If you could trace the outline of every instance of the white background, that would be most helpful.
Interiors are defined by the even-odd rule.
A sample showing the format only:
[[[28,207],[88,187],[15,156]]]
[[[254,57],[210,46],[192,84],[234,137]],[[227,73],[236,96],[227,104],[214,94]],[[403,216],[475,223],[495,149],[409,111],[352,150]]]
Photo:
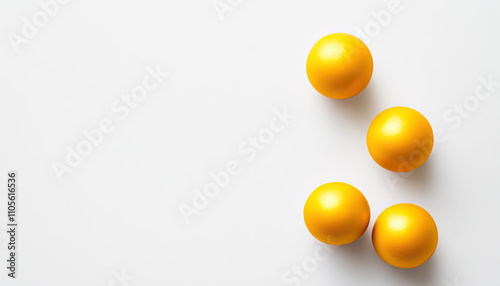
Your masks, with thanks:
[[[474,100],[476,88],[483,94],[489,92],[479,78],[500,80],[499,1],[396,1],[397,12],[387,17],[389,1],[247,1],[222,1],[233,8],[221,14],[214,9],[212,0],[196,1],[73,0],[62,6],[29,40],[17,46],[10,43],[11,32],[22,37],[23,18],[30,19],[42,10],[37,0],[8,0],[0,2],[0,129],[3,136],[0,151],[1,193],[0,277],[1,285],[124,285],[499,285],[500,152],[500,86],[493,87],[490,98]],[[306,78],[305,63],[309,50],[318,39],[332,32],[355,32],[371,28],[366,40],[374,59],[374,73],[368,88],[356,97],[340,101],[317,94]],[[321,244],[308,233],[301,214],[307,196],[320,184],[341,180],[361,189],[370,203],[372,218],[366,234],[348,246],[332,247],[327,259],[318,262],[313,254]],[[414,108],[428,118],[436,134],[436,144],[427,164],[405,177],[384,170],[370,158],[365,142],[368,125],[381,110],[400,105]],[[423,266],[408,271],[391,267],[378,257],[371,244],[371,228],[377,216],[390,205],[407,201],[426,208],[438,224],[439,242],[434,256]],[[20,185],[18,280],[6,278],[6,173],[18,169]],[[241,172],[187,224],[179,210],[180,204],[192,205],[195,188],[202,188],[212,180],[209,173],[220,171],[232,160],[238,162]],[[53,169],[54,161],[64,165],[68,150],[85,140],[82,131],[96,128],[102,118],[111,119],[116,128],[60,182]],[[148,66],[157,67],[171,75],[147,96],[124,120],[111,110],[112,103],[141,83]],[[237,151],[238,146],[267,127],[275,112],[284,108],[295,117],[253,160]],[[305,274],[289,283],[293,265],[300,267]],[[453,106],[465,103],[470,110],[457,116]],[[116,276],[123,271],[134,278],[120,281]]]

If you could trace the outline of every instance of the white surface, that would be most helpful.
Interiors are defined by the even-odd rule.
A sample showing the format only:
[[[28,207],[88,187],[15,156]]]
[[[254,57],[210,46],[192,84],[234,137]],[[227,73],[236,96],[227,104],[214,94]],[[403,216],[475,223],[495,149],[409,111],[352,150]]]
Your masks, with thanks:
[[[2,87],[0,169],[5,182],[8,170],[17,169],[20,181],[19,279],[8,279],[4,265],[0,269],[1,285],[338,285],[499,285],[500,249],[498,243],[500,144],[500,86],[459,124],[443,117],[453,106],[473,97],[481,78],[491,74],[495,81],[500,81],[499,1],[399,1],[401,10],[367,42],[374,59],[374,75],[366,91],[352,99],[341,101],[331,100],[316,93],[307,80],[304,63],[310,48],[321,36],[338,31],[354,33],[375,19],[372,13],[387,9],[388,1],[229,1],[234,7],[220,20],[211,0],[201,1],[76,1],[67,4],[16,53],[6,36],[11,32],[21,33],[23,17],[31,18],[40,9],[38,1],[1,1],[0,82]],[[332,253],[295,284],[282,279],[294,265],[310,264],[319,243],[309,234],[303,222],[302,209],[307,196],[318,186],[331,181],[343,181],[358,187],[369,200],[372,216],[366,235],[351,245],[333,248]],[[442,132],[428,162],[408,177],[387,177],[391,174],[375,164],[367,152],[365,137],[369,123],[381,110],[398,105],[413,107],[425,115],[435,130]],[[373,222],[384,208],[399,202],[412,202],[429,210],[439,226],[439,245],[433,257],[423,266],[410,270],[395,269],[382,261],[374,252],[370,238]],[[233,159],[240,164],[241,173],[187,225],[178,209],[180,204],[191,204],[195,188],[201,188],[211,180],[209,173],[221,170]],[[95,128],[102,118],[109,118],[117,126],[71,174],[65,174],[59,183],[51,165],[55,162],[64,163],[67,145],[73,148],[84,139],[81,131]],[[148,65],[171,74],[124,120],[109,108],[115,100],[142,82]],[[249,137],[258,134],[283,107],[296,116],[250,163],[236,148]],[[0,195],[1,229],[4,234],[6,195]],[[120,282],[113,271],[123,271],[135,278]],[[5,235],[1,235],[0,260],[6,259]],[[398,180],[391,188],[388,178]]]

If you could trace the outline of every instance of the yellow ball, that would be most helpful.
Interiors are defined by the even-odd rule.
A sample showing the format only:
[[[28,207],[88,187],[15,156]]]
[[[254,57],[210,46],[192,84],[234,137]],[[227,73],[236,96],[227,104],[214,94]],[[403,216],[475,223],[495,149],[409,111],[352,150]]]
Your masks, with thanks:
[[[335,33],[324,37],[315,44],[308,55],[306,67],[308,78],[313,87],[321,94],[328,97],[338,99],[344,99],[354,96],[362,91],[368,84],[371,78],[373,70],[373,60],[370,52],[366,45],[356,37],[349,34],[341,33]]]
[[[350,243],[358,239],[365,231],[368,225],[370,218],[370,211],[368,203],[363,194],[357,189],[349,184],[338,182],[333,182],[322,185],[312,192],[305,204],[304,209],[304,218],[307,228],[314,237],[322,242],[333,245],[342,245]]]
[[[372,235],[372,239],[374,247],[377,253],[384,261],[393,266],[401,268],[413,268],[423,264],[432,256],[436,248],[438,240],[438,231],[435,222],[432,217],[425,209],[413,204],[404,203],[391,206],[382,212],[377,219],[374,225]]]
[[[367,146],[370,154],[374,161],[384,168],[391,171],[398,172],[404,172],[414,170],[423,164],[427,159],[431,153],[433,147],[434,139],[433,132],[431,126],[425,117],[417,111],[407,107],[392,107],[382,112],[375,117],[369,127],[367,135]]]

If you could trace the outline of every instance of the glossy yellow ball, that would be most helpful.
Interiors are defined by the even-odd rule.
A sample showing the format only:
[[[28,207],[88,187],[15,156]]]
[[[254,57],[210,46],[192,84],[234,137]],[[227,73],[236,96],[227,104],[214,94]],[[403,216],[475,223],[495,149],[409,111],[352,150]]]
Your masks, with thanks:
[[[322,242],[333,245],[342,245],[350,243],[358,239],[365,231],[369,223],[370,217],[370,211],[368,203],[363,194],[357,189],[349,184],[338,182],[334,182],[325,184],[314,190],[307,200],[304,207],[304,217],[305,223],[308,229],[313,236]]]
[[[340,99],[344,99],[354,96],[362,91],[368,84],[371,78],[373,70],[373,61],[372,56],[368,48],[363,42],[353,35],[342,33],[335,33],[324,37],[315,44],[308,55],[306,67],[308,79],[314,88],[323,95],[331,98]]]
[[[369,127],[367,135],[367,146],[370,154],[376,163],[388,170],[396,172],[402,172],[411,171],[422,165],[428,158],[431,153],[434,142],[433,132],[431,126],[425,117],[416,110],[406,107],[393,107],[383,111],[375,117]]]
[[[414,268],[426,262],[432,255],[437,247],[438,239],[438,231],[434,220],[430,214],[424,209],[414,204],[403,203],[389,207],[380,214],[374,225],[372,233],[372,239],[374,247],[377,253],[384,261],[393,266],[401,268]]]

